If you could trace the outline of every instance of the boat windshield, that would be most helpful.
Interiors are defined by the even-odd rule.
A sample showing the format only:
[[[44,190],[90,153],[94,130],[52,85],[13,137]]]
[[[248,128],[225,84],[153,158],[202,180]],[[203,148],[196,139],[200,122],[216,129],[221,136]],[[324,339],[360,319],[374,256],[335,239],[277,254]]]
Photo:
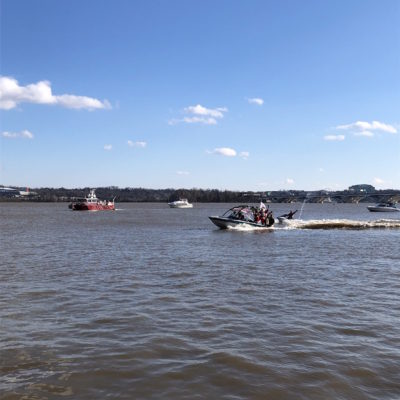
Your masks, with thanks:
[[[395,207],[395,204],[393,203],[380,203],[376,206],[379,207]]]
[[[228,218],[244,220],[245,221],[254,222],[254,214],[250,207],[246,206],[239,206],[231,209],[226,212],[223,216],[224,216]]]

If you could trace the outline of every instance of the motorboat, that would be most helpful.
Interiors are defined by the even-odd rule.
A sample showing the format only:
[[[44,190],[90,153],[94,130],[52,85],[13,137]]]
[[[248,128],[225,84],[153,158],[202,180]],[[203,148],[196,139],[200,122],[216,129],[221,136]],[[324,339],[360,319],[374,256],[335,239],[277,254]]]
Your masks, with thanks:
[[[395,203],[388,202],[386,203],[379,203],[374,206],[367,206],[367,209],[372,212],[393,212],[400,211],[400,209],[396,207]]]
[[[193,204],[189,203],[188,199],[182,198],[181,199],[171,202],[168,203],[169,207],[172,208],[193,208]]]
[[[102,200],[98,199],[95,193],[95,189],[92,189],[88,195],[84,198],[78,198],[73,202],[69,204],[69,208],[75,211],[98,211],[111,210],[115,210],[115,201],[114,203],[115,197],[112,201]]]
[[[209,219],[218,227],[222,229],[226,229],[233,228],[242,227],[267,228],[272,226],[275,222],[272,216],[272,212],[268,212],[267,210],[263,211],[258,208],[246,205],[240,205],[232,208],[226,211],[223,215],[219,216],[210,216]]]

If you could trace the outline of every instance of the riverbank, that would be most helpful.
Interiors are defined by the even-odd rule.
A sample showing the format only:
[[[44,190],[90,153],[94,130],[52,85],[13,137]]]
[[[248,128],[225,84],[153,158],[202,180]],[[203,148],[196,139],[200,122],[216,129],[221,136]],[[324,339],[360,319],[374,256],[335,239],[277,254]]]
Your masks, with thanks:
[[[344,203],[373,203],[390,201],[395,202],[400,202],[400,190],[389,189],[385,190],[376,190],[372,187],[367,191],[362,189],[356,190],[351,187],[347,190],[339,191],[329,191],[325,190],[309,191],[299,190],[256,192],[233,191],[213,189],[172,189],[120,188],[112,186],[96,188],[96,193],[99,198],[108,199],[116,198],[116,202],[168,202],[183,198],[187,198],[190,202],[209,203],[246,203],[255,202],[286,203],[304,202],[313,203],[327,203],[331,202]],[[79,197],[85,197],[89,192],[91,188],[76,188],[72,189],[62,188],[43,188],[23,189],[15,187],[7,191],[1,191],[0,202],[30,201],[35,202],[69,202]]]

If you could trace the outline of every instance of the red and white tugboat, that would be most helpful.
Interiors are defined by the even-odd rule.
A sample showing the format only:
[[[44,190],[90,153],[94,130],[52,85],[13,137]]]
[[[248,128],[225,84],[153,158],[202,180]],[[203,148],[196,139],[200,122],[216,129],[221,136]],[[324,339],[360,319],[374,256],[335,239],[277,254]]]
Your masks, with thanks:
[[[74,202],[72,202],[69,206],[72,210],[89,211],[115,210],[115,205],[114,198],[112,201],[102,200],[98,199],[95,193],[95,189],[92,189],[87,197],[83,198],[79,198]]]

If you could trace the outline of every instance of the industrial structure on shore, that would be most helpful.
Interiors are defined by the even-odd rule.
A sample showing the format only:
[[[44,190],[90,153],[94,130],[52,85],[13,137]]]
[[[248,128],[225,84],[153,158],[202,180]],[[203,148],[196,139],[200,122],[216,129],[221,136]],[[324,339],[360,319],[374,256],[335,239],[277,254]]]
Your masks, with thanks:
[[[31,189],[27,188],[25,189],[27,190],[22,190],[18,188],[15,188],[0,186],[0,196],[1,198],[18,199],[23,199],[27,200],[32,199],[37,197],[39,195],[35,192],[29,190]]]

